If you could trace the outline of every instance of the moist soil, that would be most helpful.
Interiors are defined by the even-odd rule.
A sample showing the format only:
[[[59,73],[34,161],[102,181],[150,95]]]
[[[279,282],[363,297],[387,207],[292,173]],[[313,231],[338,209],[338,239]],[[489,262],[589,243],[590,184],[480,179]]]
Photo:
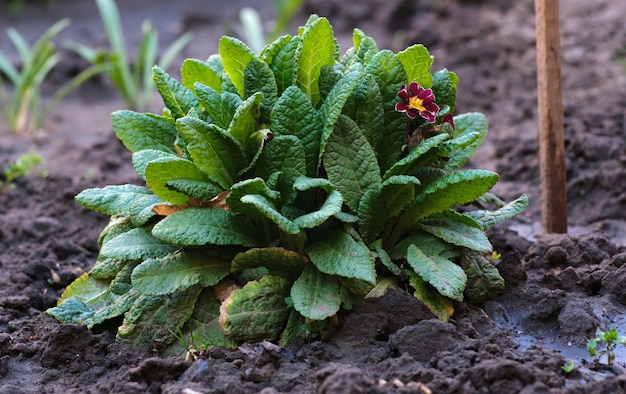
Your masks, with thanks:
[[[5,124],[0,124],[0,165],[4,166],[24,152],[35,151],[45,158],[48,177],[31,176],[18,179],[15,188],[0,193],[0,393],[11,393],[445,393],[626,393],[626,347],[618,347],[616,362],[611,366],[593,361],[584,347],[598,327],[626,332],[626,137],[625,125],[626,81],[621,61],[626,43],[626,2],[610,0],[570,0],[561,2],[562,75],[565,117],[569,235],[542,235],[537,144],[534,8],[533,1],[493,0],[443,0],[333,1],[308,0],[293,24],[297,27],[312,11],[329,18],[344,52],[351,44],[351,29],[358,27],[377,40],[379,47],[397,51],[413,43],[424,43],[435,57],[434,69],[449,68],[460,76],[457,112],[482,111],[490,121],[490,134],[468,166],[498,171],[502,180],[493,190],[507,201],[527,192],[531,201],[528,211],[488,232],[489,238],[502,257],[496,264],[508,285],[496,299],[481,305],[455,304],[456,312],[447,324],[439,321],[406,290],[395,290],[380,298],[362,301],[343,319],[340,329],[322,341],[298,341],[284,348],[268,342],[245,344],[235,349],[215,348],[197,358],[160,358],[151,347],[128,347],[115,343],[115,325],[102,325],[90,330],[80,325],[63,325],[45,314],[69,283],[91,267],[98,253],[97,238],[109,218],[78,206],[72,198],[85,188],[141,182],[132,169],[129,153],[114,136],[108,115],[125,104],[104,78],[92,79],[58,105],[42,130],[32,135],[12,135]],[[196,37],[180,56],[204,59],[216,51],[220,35],[237,33],[237,11],[246,4],[258,8],[265,21],[274,18],[270,2],[178,0],[146,2],[119,0],[129,47],[137,48],[143,18],[154,20],[165,44],[183,31],[193,31]],[[18,15],[0,12],[0,26],[14,26],[31,42],[56,20],[69,15],[74,23],[60,35],[95,47],[107,43],[93,2],[52,0],[28,3]],[[51,92],[86,65],[62,50],[64,57],[43,89]],[[18,59],[4,34],[0,45],[17,65]],[[570,360],[576,364],[571,374],[561,368]],[[158,112],[163,104],[156,99],[150,112]]]

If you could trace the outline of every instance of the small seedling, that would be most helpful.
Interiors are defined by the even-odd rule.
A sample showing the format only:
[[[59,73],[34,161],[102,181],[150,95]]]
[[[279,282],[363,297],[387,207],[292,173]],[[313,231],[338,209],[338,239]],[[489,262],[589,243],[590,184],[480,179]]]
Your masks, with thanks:
[[[588,341],[587,345],[587,349],[590,356],[593,357],[595,362],[599,362],[603,354],[606,354],[607,358],[607,365],[612,365],[615,359],[615,354],[614,350],[617,345],[622,344],[622,345],[626,344],[626,336],[620,335],[615,327],[607,331],[602,331],[599,327],[596,331],[596,336]],[[602,347],[599,351],[598,344]]]
[[[566,364],[561,367],[561,368],[565,374],[569,374],[571,373],[575,370],[576,366],[575,362],[571,360],[569,360]]]
[[[3,172],[4,178],[4,182],[0,181],[0,192],[8,188],[15,188],[15,179],[29,174],[39,168],[42,176],[46,176],[46,170],[41,168],[43,160],[38,154],[32,153],[27,153],[22,155],[7,167]]]
[[[41,88],[47,75],[60,60],[52,39],[70,24],[69,19],[63,19],[51,26],[36,42],[31,48],[24,38],[13,28],[7,29],[7,34],[18,53],[22,66],[19,70],[10,62],[8,57],[0,50],[0,112],[7,122],[11,131],[16,132],[32,132],[40,128],[47,116],[60,100],[92,76],[103,71],[103,66],[97,65],[88,68],[77,75],[61,88],[43,106]],[[8,84],[2,80],[5,76]]]
[[[184,34],[177,39],[166,49],[161,57],[157,60],[158,44],[158,34],[151,21],[145,20],[142,25],[142,41],[136,54],[134,68],[130,62],[130,58],[126,49],[119,10],[114,0],[97,0],[96,2],[110,45],[110,49],[94,49],[74,41],[68,41],[65,45],[92,64],[106,67],[106,73],[117,90],[121,93],[128,108],[140,111],[145,110],[150,103],[154,92],[154,85],[152,79],[152,68],[156,63],[165,70],[174,59],[190,41],[192,37],[191,33]]]

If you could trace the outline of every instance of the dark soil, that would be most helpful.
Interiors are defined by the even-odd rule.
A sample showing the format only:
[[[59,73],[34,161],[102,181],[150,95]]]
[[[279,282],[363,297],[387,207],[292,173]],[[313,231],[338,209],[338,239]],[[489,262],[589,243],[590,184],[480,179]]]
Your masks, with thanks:
[[[561,20],[570,235],[541,235],[538,186],[534,11],[532,1],[494,0],[445,0],[331,1],[309,0],[294,24],[302,24],[311,11],[329,17],[344,51],[351,43],[351,29],[357,26],[376,39],[380,47],[399,50],[414,42],[424,43],[435,57],[435,69],[446,67],[460,75],[458,112],[485,112],[490,122],[490,134],[470,166],[498,171],[502,179],[493,191],[508,200],[526,192],[532,200],[527,212],[488,233],[496,250],[503,255],[497,266],[508,285],[499,297],[481,306],[458,305],[450,323],[439,323],[421,303],[405,291],[392,291],[382,298],[363,301],[344,320],[341,328],[326,341],[301,342],[282,348],[268,342],[244,345],[234,350],[217,348],[197,359],[159,358],[151,348],[129,348],[115,343],[115,328],[104,326],[91,330],[79,325],[62,325],[44,312],[55,304],[64,287],[90,268],[97,255],[97,237],[109,219],[75,204],[72,197],[87,187],[140,182],[131,167],[130,155],[113,135],[108,114],[124,106],[113,88],[100,78],[87,83],[57,107],[44,130],[33,136],[10,135],[5,124],[0,124],[0,166],[31,149],[45,157],[50,176],[21,178],[14,189],[0,193],[0,393],[307,393],[626,393],[625,347],[617,348],[617,362],[611,367],[592,362],[584,346],[598,327],[626,332],[626,103],[626,79],[620,60],[626,52],[626,3],[612,0],[571,0],[561,3]],[[180,57],[205,58],[216,51],[219,35],[232,32],[237,24],[237,10],[245,4],[260,8],[265,19],[272,19],[270,2],[225,2],[191,0],[144,2],[119,0],[130,45],[137,45],[141,20],[148,17],[156,22],[165,44],[183,30],[193,30],[197,37]],[[94,46],[105,44],[95,6],[90,2],[55,0],[31,3],[16,17],[0,11],[0,26],[14,26],[31,41],[58,18],[70,15],[75,23],[62,34]],[[51,88],[74,73],[81,63],[68,55],[52,75]],[[577,368],[568,375],[561,369],[571,359]],[[0,36],[1,48],[11,53],[7,37]],[[161,103],[155,101],[153,111],[159,111]]]

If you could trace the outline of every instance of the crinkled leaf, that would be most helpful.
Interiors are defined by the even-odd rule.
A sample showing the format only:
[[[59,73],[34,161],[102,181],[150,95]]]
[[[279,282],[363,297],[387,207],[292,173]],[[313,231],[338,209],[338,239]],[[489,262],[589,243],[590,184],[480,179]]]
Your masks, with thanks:
[[[445,69],[443,69],[432,75],[432,87],[433,93],[436,97],[436,101],[440,108],[447,106],[452,110],[454,109],[456,103],[457,93],[457,85],[459,80],[456,74]]]
[[[215,69],[205,62],[195,59],[187,58],[189,59],[184,60],[181,70],[181,79],[184,86],[191,90],[195,90],[195,84],[198,83],[211,88],[218,92],[221,92],[222,79],[221,75],[217,73]]]
[[[298,63],[297,78],[297,85],[309,98],[315,106],[320,98],[318,81],[322,66],[335,64],[335,47],[336,43],[331,26],[326,18],[320,18],[306,27],[302,35],[300,48],[296,54]]]
[[[223,209],[201,208],[189,208],[174,213],[166,217],[153,227],[152,232],[154,236],[172,244],[184,246],[199,246],[208,244],[219,245],[238,245],[252,247],[259,245],[259,232],[246,219]]]
[[[197,166],[206,174],[209,179],[218,184],[223,188],[227,189],[236,181],[238,172],[243,167],[244,161],[242,154],[236,143],[227,136],[216,126],[212,124],[208,124],[199,119],[187,116],[189,117],[180,118],[177,122],[179,132],[188,142],[187,149]]]
[[[116,135],[122,142],[126,148],[133,152],[139,151],[145,149],[154,149],[172,153],[176,153],[174,146],[177,134],[175,124],[172,119],[151,114],[144,114],[128,110],[120,110],[112,113],[111,118],[113,127]]]
[[[427,232],[440,238],[449,243],[480,252],[491,252],[493,248],[489,240],[482,230],[464,223],[448,218],[441,218],[437,219],[427,218],[417,222],[417,227]]]
[[[451,259],[459,256],[460,254],[459,248],[444,241],[443,240],[428,233],[422,232],[414,232],[414,233],[405,238],[389,251],[390,257],[394,259],[405,259],[407,252],[409,246],[413,245],[419,248],[422,252],[428,256],[440,255],[446,258]]]
[[[370,290],[364,297],[364,299],[375,298],[381,297],[385,295],[389,289],[399,289],[398,279],[395,277],[390,277],[388,278],[384,278],[378,281],[375,287]]]
[[[318,210],[299,216],[292,221],[301,228],[314,228],[322,224],[331,217],[341,212],[342,206],[344,200],[341,193],[335,190],[330,192]]]
[[[374,77],[380,90],[383,102],[384,116],[384,127],[381,131],[382,136],[377,148],[379,164],[383,172],[392,166],[399,158],[404,141],[404,135],[406,127],[406,115],[395,111],[394,107],[398,100],[397,94],[403,84],[406,84],[407,78],[402,64],[394,53],[388,50],[382,50],[374,55],[366,67],[366,72]]]
[[[288,346],[291,342],[297,338],[305,338],[307,334],[306,328],[306,322],[304,317],[300,313],[295,310],[291,310],[284,330],[283,331],[279,342],[280,346]]]
[[[307,253],[312,263],[321,271],[327,274],[347,278],[359,279],[373,286],[376,284],[376,274],[374,264],[374,259],[366,245],[361,242],[355,240],[346,232],[339,229],[330,229],[324,233],[322,238],[308,247]]]
[[[162,349],[177,339],[171,334],[179,331],[192,314],[196,301],[201,290],[201,286],[193,286],[183,291],[161,296],[141,295],[136,299],[129,311],[125,313],[123,323],[118,329],[117,340],[123,343],[137,346],[144,345],[150,345],[157,346],[157,349]]]
[[[263,93],[255,93],[240,104],[237,108],[228,129],[228,133],[239,143],[243,150],[244,154],[249,162],[256,153],[256,151],[250,137],[257,131],[257,124],[256,120],[259,116],[258,112],[260,103],[263,99]]]
[[[335,123],[339,117],[346,102],[356,87],[359,80],[362,76],[361,71],[355,70],[344,75],[334,86],[320,107],[319,112],[323,126],[321,140],[319,143],[319,154],[318,163],[320,162],[325,150],[328,139],[333,132]]]
[[[267,247],[265,248],[253,248],[241,253],[237,254],[232,261],[231,271],[235,273],[251,268],[265,267],[271,275],[279,276],[287,278],[295,279],[309,263],[308,257],[296,252],[279,247]]]
[[[277,339],[289,316],[289,308],[283,299],[289,294],[289,282],[286,278],[269,276],[257,281],[248,282],[243,288],[234,290],[226,301],[221,304],[219,321],[226,337],[237,341],[251,341],[272,340]]]
[[[287,88],[277,102],[272,115],[270,130],[277,136],[290,135],[294,135],[301,141],[306,157],[306,174],[311,177],[316,173],[318,166],[320,140],[322,132],[322,122],[320,116],[313,106],[308,98],[301,90],[294,86]],[[270,147],[274,140],[267,145]]]
[[[257,92],[262,93],[263,97],[260,106],[263,121],[267,122],[270,116],[270,112],[276,102],[278,95],[278,91],[276,81],[273,72],[266,63],[258,59],[252,59],[247,65],[244,72],[244,98],[250,97]]]
[[[238,95],[228,92],[218,93],[218,91],[212,88],[196,82],[194,86],[196,94],[200,103],[204,108],[206,112],[214,123],[220,128],[226,130],[230,124],[237,108],[241,104],[242,100]]]
[[[410,176],[392,176],[381,184],[368,190],[363,196],[359,204],[358,212],[359,220],[359,232],[364,239],[370,240],[377,236],[383,229],[389,219],[396,216],[406,205],[414,199],[415,194],[414,190],[415,186],[421,184],[417,178]]]
[[[222,279],[230,273],[230,261],[215,256],[211,256],[198,251],[186,250],[156,259],[147,259],[136,267],[132,273],[131,279],[133,287],[144,294],[157,295],[162,295],[177,292],[197,284],[206,287],[215,285]]]
[[[165,158],[176,158],[180,156],[170,152],[165,152],[160,150],[150,149],[142,149],[144,150],[137,151],[132,154],[132,160],[133,166],[138,175],[145,181],[146,179],[145,173],[148,163],[154,160]]]
[[[269,219],[273,222],[283,231],[288,234],[298,234],[301,230],[299,226],[279,212],[274,204],[264,196],[256,194],[248,194],[240,198],[240,202],[245,205],[248,205],[251,209],[255,209],[260,215]]]
[[[381,239],[379,239],[368,246],[375,252],[378,259],[383,265],[386,268],[393,274],[397,276],[401,276],[401,269],[393,262],[391,258],[387,252],[384,248]]]
[[[475,305],[479,305],[486,301],[492,299],[496,296],[504,289],[505,283],[497,268],[488,260],[478,253],[469,251],[461,256],[460,263],[464,270],[468,279],[465,294],[467,302]]]
[[[497,224],[503,221],[511,218],[523,212],[527,207],[529,202],[528,198],[525,194],[507,204],[494,212],[483,210],[479,210],[466,213],[469,216],[479,222],[483,231],[488,230]]]
[[[218,195],[222,190],[221,188],[208,181],[184,178],[175,179],[166,181],[165,185],[168,189],[179,192],[199,200],[203,200],[207,201],[212,199]]]
[[[164,201],[176,205],[184,205],[189,199],[189,195],[180,192],[167,187],[167,182],[179,179],[186,179],[204,182],[208,182],[208,179],[200,169],[191,161],[176,157],[169,157],[151,161],[146,168],[146,181],[151,190],[156,194]]]
[[[416,197],[415,202],[410,205],[404,212],[391,237],[397,237],[418,220],[434,213],[443,211],[451,208],[458,204],[463,204],[471,202],[488,191],[497,181],[499,177],[496,173],[485,170],[461,170],[441,177],[428,184]]]
[[[313,266],[308,266],[300,276],[294,283],[291,289],[291,296],[295,309],[301,314],[307,318],[314,320],[323,320],[336,314],[339,310],[342,302],[339,282],[334,278],[321,272]]]
[[[151,235],[149,231],[144,228],[136,228],[121,234],[103,244],[100,254],[101,256],[119,259],[136,260],[142,260],[148,258],[152,258],[163,257],[178,250],[179,247],[166,242]]]
[[[295,84],[297,73],[297,58],[296,53],[301,41],[300,37],[281,36],[276,42],[266,47],[260,57],[267,63],[274,74],[279,94],[283,92],[289,87]]]
[[[120,215],[129,217],[134,225],[141,226],[153,216],[152,207],[163,202],[162,200],[149,189],[145,187],[136,185],[114,185],[101,188],[97,188],[87,189],[78,194],[75,198],[77,202],[85,207],[107,215]]]
[[[328,178],[342,195],[346,203],[355,213],[358,209],[360,198],[370,189],[377,187],[381,182],[380,169],[373,149],[352,119],[342,115],[338,119],[333,132],[329,138],[327,148],[323,158],[323,162]]]
[[[461,267],[449,260],[438,255],[432,256],[428,256],[415,245],[409,245],[407,252],[407,262],[414,271],[425,281],[432,285],[441,294],[454,300],[463,301],[463,294],[467,281],[467,276]]]
[[[353,32],[353,38],[354,48],[356,56],[360,59],[363,64],[368,63],[375,54],[378,53],[378,48],[376,43],[374,39],[364,34],[362,30],[355,28]]]
[[[454,308],[452,304],[451,300],[440,294],[433,286],[426,282],[417,274],[407,270],[410,285],[415,289],[414,296],[425,304],[428,308],[437,318],[443,322],[447,322],[454,312]]]
[[[395,163],[391,168],[385,172],[383,179],[387,179],[395,175],[416,175],[417,170],[429,163],[431,160],[439,154],[438,148],[445,141],[449,139],[449,135],[445,134],[438,134],[438,135],[428,138],[423,141],[410,151],[408,155]]]
[[[402,64],[407,77],[406,85],[414,81],[424,88],[431,88],[433,81],[433,77],[430,72],[434,59],[434,58],[422,44],[415,44],[398,53],[397,58]],[[435,96],[438,100],[439,96]]]
[[[472,143],[465,147],[459,149],[455,149],[449,154],[450,158],[444,167],[445,170],[450,171],[461,167],[475,154],[477,149],[482,143],[487,134],[488,128],[487,119],[483,114],[477,113],[467,113],[453,117],[455,126],[454,133],[454,137],[458,138],[464,135],[468,135],[471,133],[478,133],[479,137],[475,139]]]
[[[278,135],[266,144],[259,158],[255,164],[256,173],[267,180],[272,173],[281,172],[286,177],[287,181],[291,183],[300,176],[306,174],[307,170],[307,163],[305,150],[301,142],[296,136],[288,135]]]
[[[232,37],[222,36],[219,42],[219,54],[225,70],[240,96],[244,98],[244,82],[245,70],[248,64],[251,60],[256,59],[256,54],[241,41]]]
[[[191,344],[197,347],[195,350],[202,351],[214,346],[233,347],[237,344],[233,340],[226,339],[219,323],[220,303],[216,298],[211,288],[205,288],[199,295],[193,312],[187,323],[187,343]]]
[[[183,85],[174,79],[167,73],[158,66],[153,66],[153,77],[156,87],[166,106],[170,111],[175,120],[176,119],[187,115],[190,110],[198,107],[198,101],[193,92],[193,91]]]
[[[372,147],[376,147],[382,136],[381,130],[384,130],[384,114],[382,98],[378,84],[373,76],[366,74],[357,86],[349,100],[344,108],[343,113],[352,118],[355,122]]]

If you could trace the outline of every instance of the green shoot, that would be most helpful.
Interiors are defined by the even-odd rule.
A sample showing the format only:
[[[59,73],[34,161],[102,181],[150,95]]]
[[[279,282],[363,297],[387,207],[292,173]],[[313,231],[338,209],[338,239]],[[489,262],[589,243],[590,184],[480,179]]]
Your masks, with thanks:
[[[620,335],[615,327],[607,331],[602,331],[599,327],[596,331],[596,336],[588,341],[587,346],[587,350],[590,356],[594,357],[594,361],[599,362],[599,361],[603,354],[606,354],[607,360],[607,365],[612,365],[615,359],[615,354],[614,349],[619,344],[626,345],[626,336]],[[602,345],[604,349],[598,350],[598,345]]]
[[[0,181],[0,192],[8,188],[15,188],[15,184],[14,182],[17,178],[25,176],[31,173],[35,170],[39,169],[40,175],[46,177],[46,171],[42,166],[43,160],[38,154],[32,153],[25,153],[19,157],[13,162],[6,167],[3,173],[4,178],[4,182]]]

